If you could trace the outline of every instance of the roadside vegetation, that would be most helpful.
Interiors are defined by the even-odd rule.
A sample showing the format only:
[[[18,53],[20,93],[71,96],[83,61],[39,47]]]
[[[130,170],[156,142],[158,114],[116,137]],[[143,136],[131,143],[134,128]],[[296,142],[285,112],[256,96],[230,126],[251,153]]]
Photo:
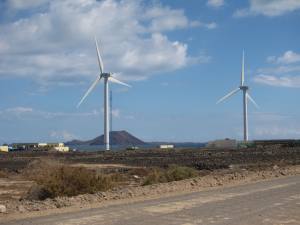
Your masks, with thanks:
[[[166,168],[153,167],[151,168],[135,168],[128,171],[118,172],[118,171],[106,173],[83,167],[75,167],[68,164],[63,164],[56,160],[46,159],[39,159],[31,162],[22,173],[24,177],[37,183],[28,192],[25,198],[32,200],[43,200],[47,198],[52,198],[64,196],[74,196],[89,193],[94,193],[102,191],[106,191],[115,187],[131,182],[134,177],[139,179],[135,179],[136,185],[149,185],[159,183],[163,183],[182,180],[198,176],[200,174],[196,169],[189,167],[174,165],[170,165]]]
[[[115,175],[109,175],[97,173],[93,170],[88,169],[83,167],[73,167],[69,165],[64,165],[58,162],[50,160],[41,160],[33,162],[29,165],[25,172],[31,180],[35,181],[37,185],[32,188],[29,192],[27,198],[30,199],[37,199],[42,200],[48,198],[54,198],[60,196],[73,196],[81,194],[90,193],[94,193],[100,191],[105,191],[113,187],[115,183],[121,180],[120,176]]]
[[[176,192],[187,188],[191,190],[195,187],[210,187],[239,182],[252,178],[263,179],[270,177],[278,177],[289,175],[299,174],[299,167],[290,167],[299,164],[300,147],[282,147],[272,146],[264,148],[240,149],[232,150],[200,149],[186,149],[170,151],[161,150],[106,152],[70,152],[66,154],[51,152],[11,152],[7,154],[0,153],[0,202],[6,206],[8,212],[23,212],[64,207],[70,205],[80,205],[94,203],[107,200],[149,196],[172,191]],[[182,182],[175,182],[169,185],[168,182],[183,180],[193,178]],[[163,185],[156,185],[163,182]]]
[[[2,170],[0,170],[0,178],[7,178],[8,176],[7,172],[6,172]]]
[[[155,168],[151,169],[147,176],[146,176],[142,185],[149,185],[159,183],[164,183],[169,182],[182,180],[195,177],[199,175],[198,171],[193,168],[189,167],[175,165],[171,165],[166,168],[167,169]]]

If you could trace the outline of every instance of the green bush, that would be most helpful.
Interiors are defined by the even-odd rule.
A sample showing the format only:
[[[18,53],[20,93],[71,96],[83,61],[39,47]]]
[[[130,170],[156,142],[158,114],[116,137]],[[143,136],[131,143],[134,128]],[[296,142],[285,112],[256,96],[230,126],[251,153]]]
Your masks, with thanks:
[[[167,169],[163,169],[155,168],[151,169],[147,176],[145,178],[143,185],[149,185],[157,183],[162,183],[176,181],[182,180],[198,176],[198,172],[194,169],[189,167],[174,165],[170,165]]]

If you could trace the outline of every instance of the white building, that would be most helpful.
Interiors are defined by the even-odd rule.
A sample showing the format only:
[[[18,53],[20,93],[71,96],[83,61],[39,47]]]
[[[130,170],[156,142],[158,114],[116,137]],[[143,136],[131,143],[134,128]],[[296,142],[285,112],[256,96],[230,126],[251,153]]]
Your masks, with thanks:
[[[0,146],[0,152],[8,152],[9,150],[8,146]]]
[[[174,147],[174,145],[168,144],[170,145],[167,144],[163,144],[165,145],[160,145],[159,148],[162,149],[173,149]]]
[[[59,147],[54,147],[55,150],[61,152],[69,152],[69,147],[65,146],[57,146]]]

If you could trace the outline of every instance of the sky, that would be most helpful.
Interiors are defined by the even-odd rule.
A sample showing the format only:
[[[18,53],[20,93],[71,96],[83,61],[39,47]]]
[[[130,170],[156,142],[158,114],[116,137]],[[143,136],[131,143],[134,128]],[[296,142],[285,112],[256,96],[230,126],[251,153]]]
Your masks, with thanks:
[[[73,0],[0,0],[0,143],[49,141],[68,141],[74,139],[87,140],[103,134],[103,83],[99,84],[77,110],[76,106],[86,91],[99,74],[94,38],[98,39],[106,72],[116,73],[117,78],[132,85],[132,89],[115,84],[110,85],[113,95],[113,130],[126,130],[144,141],[201,142],[217,139],[229,138],[242,139],[242,94],[238,93],[223,103],[216,104],[219,98],[240,85],[242,51],[245,50],[245,69],[246,83],[250,88],[250,93],[260,107],[258,109],[249,103],[249,139],[300,138],[300,26],[300,0],[246,0],[240,1],[218,0]]]

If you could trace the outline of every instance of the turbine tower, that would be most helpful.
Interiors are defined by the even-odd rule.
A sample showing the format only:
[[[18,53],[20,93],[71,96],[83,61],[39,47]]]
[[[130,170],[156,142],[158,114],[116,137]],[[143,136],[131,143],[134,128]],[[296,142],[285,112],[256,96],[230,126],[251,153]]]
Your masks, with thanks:
[[[104,81],[104,142],[106,150],[110,150],[109,135],[110,131],[109,122],[110,122],[109,118],[110,114],[109,107],[109,81],[123,85],[128,87],[132,87],[131,86],[125,83],[120,81],[114,77],[113,78],[113,73],[110,73],[104,72],[104,67],[100,52],[99,51],[98,43],[96,37],[95,38],[95,42],[100,73],[94,82],[87,91],[78,104],[77,109],[82,103],[85,99],[92,91],[103,77]]]
[[[243,50],[242,61],[241,82],[240,86],[229,93],[220,99],[217,103],[217,104],[224,101],[225,100],[235,94],[239,91],[241,90],[243,93],[243,123],[244,131],[243,129],[244,137],[244,141],[248,141],[248,111],[247,113],[248,107],[248,98],[258,109],[258,106],[248,92],[249,90],[249,86],[247,86],[243,83],[245,83],[245,72],[244,74],[245,68],[244,52]]]
[[[112,116],[113,112],[112,110],[113,110],[112,104],[113,104],[112,100],[113,102],[112,97],[112,90],[110,90],[110,131],[113,131],[112,121],[113,115]]]

